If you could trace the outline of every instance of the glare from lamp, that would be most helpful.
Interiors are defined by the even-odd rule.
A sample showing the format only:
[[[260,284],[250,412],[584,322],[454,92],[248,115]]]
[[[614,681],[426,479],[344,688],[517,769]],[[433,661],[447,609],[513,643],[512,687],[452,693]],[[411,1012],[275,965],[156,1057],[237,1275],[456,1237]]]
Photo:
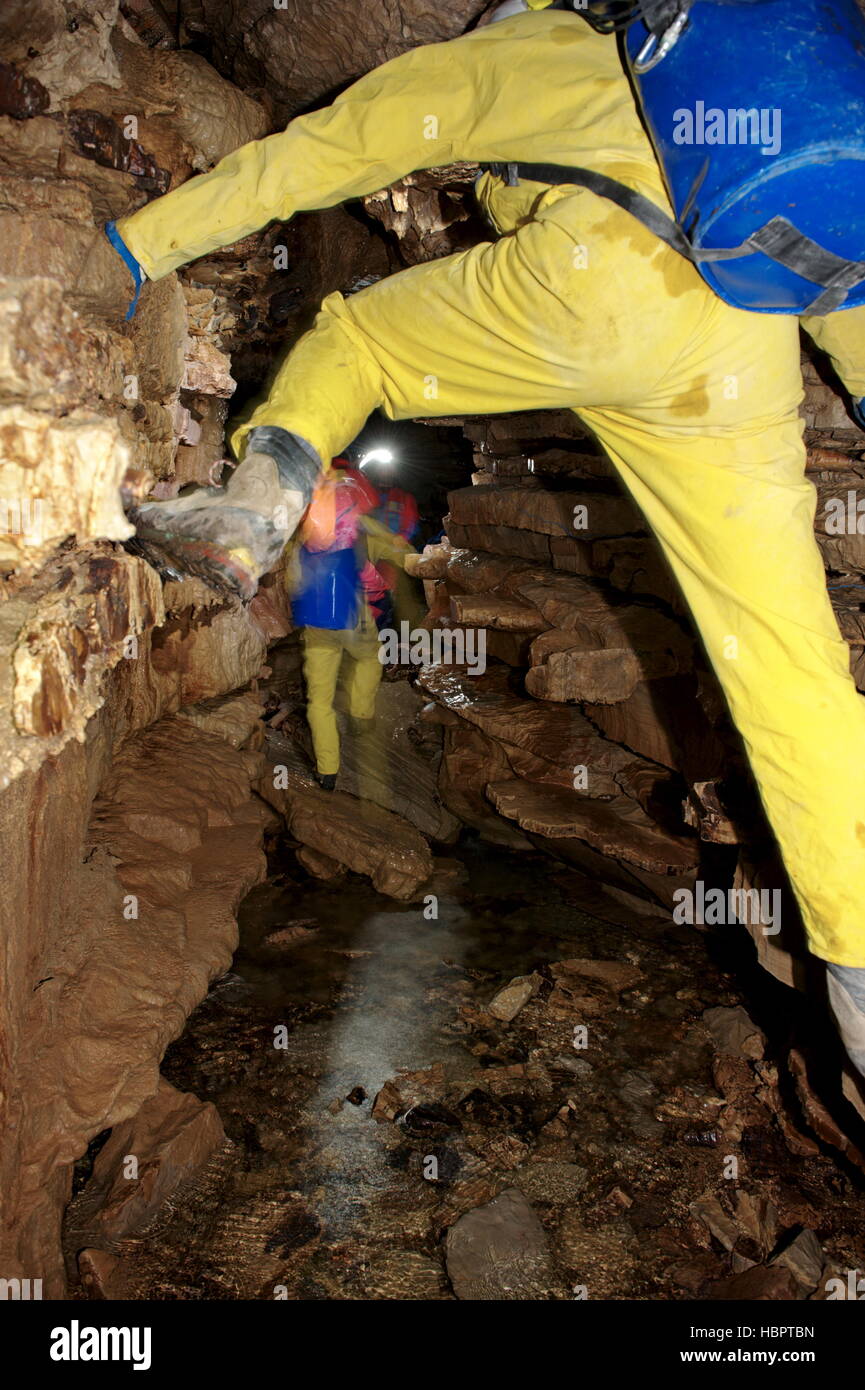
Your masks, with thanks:
[[[378,462],[385,464],[391,464],[394,460],[394,456],[391,450],[384,448],[375,448],[365,454],[360,461],[359,467],[362,469],[369,463]]]

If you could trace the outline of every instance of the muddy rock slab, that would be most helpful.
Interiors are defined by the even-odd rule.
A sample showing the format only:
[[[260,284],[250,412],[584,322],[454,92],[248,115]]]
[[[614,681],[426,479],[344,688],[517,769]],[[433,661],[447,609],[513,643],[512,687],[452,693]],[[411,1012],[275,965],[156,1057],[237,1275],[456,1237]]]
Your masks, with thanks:
[[[451,600],[451,613],[455,623],[465,627],[489,628],[506,632],[530,633],[543,630],[547,624],[533,605],[495,593],[469,595],[455,595]]]
[[[771,1301],[800,1299],[802,1295],[790,1270],[776,1266],[757,1266],[711,1284],[706,1288],[706,1296],[711,1299],[729,1301]]]
[[[531,646],[531,668],[526,674],[526,691],[537,699],[563,703],[583,700],[592,702],[615,703],[631,695],[642,675],[637,655],[624,647],[587,651],[583,642],[576,635],[554,630],[539,637]]]
[[[296,856],[300,864],[310,875],[323,881],[332,881],[346,874],[346,868],[336,860],[307,846],[301,846],[296,852]]]
[[[435,706],[442,717],[453,719],[455,726],[447,724],[444,731],[444,754],[439,775],[439,792],[445,805],[466,824],[474,827],[489,842],[517,849],[530,849],[530,844],[517,828],[495,812],[484,792],[489,781],[509,777],[511,770],[501,745],[445,708]]]
[[[438,703],[507,748],[509,758],[519,776],[560,783],[563,787],[573,787],[575,765],[590,768],[589,791],[594,797],[616,796],[621,789],[612,776],[634,760],[625,750],[599,736],[592,723],[577,710],[560,705],[543,704],[514,690],[511,674],[502,668],[490,669],[476,677],[457,667],[432,665],[421,669],[418,684]],[[486,780],[493,781],[492,768]]]
[[[437,786],[442,751],[433,744],[419,748],[416,733],[416,720],[423,704],[423,697],[406,681],[384,682],[378,690],[375,719],[367,732],[355,733],[349,728],[345,716],[340,716],[341,762],[338,785],[340,791],[376,805],[405,819],[425,836],[446,843],[456,840],[460,827],[459,820],[442,805]]]
[[[825,1262],[825,1257],[820,1241],[812,1230],[804,1229],[772,1259],[771,1265],[782,1267],[791,1273],[797,1284],[808,1295],[815,1290],[820,1282]]]
[[[432,873],[433,861],[427,841],[408,821],[376,805],[339,792],[326,792],[318,788],[292,744],[271,734],[268,770],[255,787],[264,800],[284,816],[291,835],[316,853],[370,878],[377,891],[400,900],[409,900]]]
[[[455,491],[448,494],[449,515],[455,523],[462,525],[504,526],[548,536],[592,539],[645,531],[645,524],[635,506],[627,497],[598,493],[536,491],[528,492],[524,489],[480,486]]]
[[[446,1240],[446,1262],[448,1275],[458,1299],[469,1301],[506,1301],[539,1299],[547,1296],[551,1279],[550,1261],[547,1236],[534,1210],[524,1195],[516,1189],[507,1189],[491,1202],[465,1214],[449,1229]]]
[[[708,1029],[715,1047],[720,1053],[758,1060],[764,1056],[765,1037],[743,1007],[717,1007],[706,1010],[702,1018]]]
[[[212,1104],[199,1101],[194,1095],[181,1093],[162,1078],[157,1091],[132,1118],[115,1127],[95,1161],[93,1174],[81,1197],[81,1209],[90,1213],[93,1234],[111,1243],[145,1225],[172,1192],[199,1169],[226,1141],[218,1111]]]
[[[510,983],[496,993],[488,1007],[488,1011],[497,1019],[504,1022],[511,1022],[519,1013],[535,992],[541,977],[535,976],[515,977]]]
[[[698,842],[682,836],[672,835],[653,822],[635,802],[624,794],[609,801],[594,800],[557,786],[535,782],[517,780],[489,785],[486,793],[498,811],[524,829],[546,838],[560,840],[574,837],[606,855],[650,872],[662,874],[687,873],[695,869],[698,861]]]

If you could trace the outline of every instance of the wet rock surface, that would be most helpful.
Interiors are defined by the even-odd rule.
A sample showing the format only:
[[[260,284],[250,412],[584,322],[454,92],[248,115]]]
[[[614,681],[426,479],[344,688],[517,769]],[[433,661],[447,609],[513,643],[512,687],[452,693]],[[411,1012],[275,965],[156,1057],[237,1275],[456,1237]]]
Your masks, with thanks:
[[[398,899],[410,899],[432,874],[433,864],[427,841],[407,820],[372,803],[339,791],[320,790],[308,765],[291,742],[275,739],[268,745],[268,769],[256,784],[260,796],[284,817],[289,833],[315,855],[368,876],[379,891]]]
[[[795,1096],[780,1087],[773,1061],[793,1034],[813,1039],[822,1022],[803,1013],[802,1001],[749,963],[746,935],[684,933],[662,917],[635,916],[610,900],[583,898],[607,920],[578,907],[569,874],[552,877],[542,857],[488,852],[471,840],[456,851],[468,875],[449,874],[433,917],[419,904],[390,902],[353,874],[329,884],[312,879],[285,848],[271,862],[272,877],[241,905],[241,944],[230,973],[217,982],[166,1055],[164,1073],[172,1085],[215,1105],[229,1141],[144,1227],[100,1248],[90,1240],[75,1296],[173,1299],[360,1300],[769,1299],[824,1297],[829,1276],[864,1263],[862,1177],[809,1134]],[[797,1137],[811,1152],[790,1155]]]
[[[523,1194],[514,1189],[507,1189],[490,1203],[467,1213],[449,1230],[446,1241],[446,1263],[448,1276],[457,1298],[470,1300],[509,1300],[543,1296],[550,1279],[550,1267],[547,1236],[534,1210]]]

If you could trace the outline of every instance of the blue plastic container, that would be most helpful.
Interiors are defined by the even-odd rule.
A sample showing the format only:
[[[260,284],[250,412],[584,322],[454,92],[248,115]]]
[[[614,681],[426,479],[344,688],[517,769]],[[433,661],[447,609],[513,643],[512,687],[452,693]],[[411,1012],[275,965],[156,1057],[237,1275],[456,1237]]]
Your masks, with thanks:
[[[865,261],[865,21],[854,0],[695,0],[688,24],[675,46],[653,69],[634,77],[646,124],[667,179],[672,205],[694,248],[735,248],[775,217],[783,217],[822,248],[849,261]],[[821,293],[819,285],[757,251],[739,259],[699,263],[700,273],[724,300],[737,307],[765,312],[800,314],[813,308]],[[649,36],[640,20],[628,30],[626,45],[631,64]],[[848,290],[843,308],[865,304],[865,283]]]
[[[319,552],[312,552],[301,546],[300,557],[302,587],[292,599],[292,617],[297,626],[308,626],[334,630],[353,629],[357,622],[359,613],[359,572],[354,550],[350,547],[344,549]]]

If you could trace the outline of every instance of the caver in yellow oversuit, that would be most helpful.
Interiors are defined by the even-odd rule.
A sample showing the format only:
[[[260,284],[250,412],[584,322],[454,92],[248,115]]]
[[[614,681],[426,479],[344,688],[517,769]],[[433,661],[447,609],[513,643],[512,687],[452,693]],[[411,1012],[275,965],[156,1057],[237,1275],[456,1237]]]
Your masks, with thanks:
[[[302,628],[303,664],[307,701],[307,719],[312,737],[318,780],[327,790],[332,790],[340,767],[340,739],[335,704],[340,677],[343,672],[347,711],[353,732],[360,735],[371,730],[375,716],[376,698],[383,671],[378,626],[370,603],[361,591],[355,609],[358,618],[351,627],[331,628],[307,624]],[[373,567],[382,559],[402,570],[411,547],[404,544],[397,545],[385,527],[369,516],[359,519],[364,553]],[[289,562],[290,589],[297,589],[301,581],[296,577],[295,554]]]
[[[364,603],[357,624],[353,629],[332,630],[310,626],[303,629],[303,667],[307,690],[307,718],[312,736],[317,772],[326,785],[332,785],[340,766],[340,740],[334,704],[344,658],[348,658],[348,668],[344,683],[348,714],[353,720],[372,723],[375,715],[376,696],[383,670],[379,657],[380,648],[377,628],[368,606]]]
[[[570,407],[594,430],[652,527],[686,597],[739,729],[818,955],[843,965],[865,967],[865,709],[848,672],[848,653],[833,616],[813,532],[816,492],[804,476],[798,324],[793,316],[748,314],[717,299],[694,268],[623,211],[586,190],[522,183],[514,188],[485,173],[477,191],[501,237],[448,258],[409,269],[351,297],[328,296],[313,327],[288,356],[267,400],[233,436],[237,450],[252,427],[279,428],[329,460],[354,437],[376,406],[396,418]],[[615,39],[594,33],[577,15],[549,11],[515,16],[453,41],[408,52],[360,80],[327,109],[298,118],[282,133],[249,145],[119,224],[121,236],[152,279],[297,210],[327,207],[386,186],[410,171],[457,161],[553,161],[609,173],[670,211],[656,163],[620,63]],[[856,398],[865,396],[865,311],[852,309],[806,323]]]

